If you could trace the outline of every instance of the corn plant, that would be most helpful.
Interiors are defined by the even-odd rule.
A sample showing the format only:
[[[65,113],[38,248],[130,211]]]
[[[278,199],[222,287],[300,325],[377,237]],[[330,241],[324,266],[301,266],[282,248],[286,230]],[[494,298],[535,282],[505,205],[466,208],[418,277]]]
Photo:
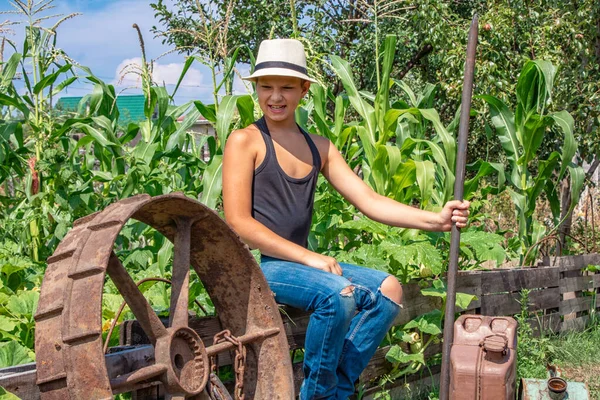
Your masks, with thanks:
[[[342,82],[349,102],[361,118],[357,123],[349,126],[354,131],[343,130],[337,122],[334,130],[335,136],[345,139],[356,135],[360,140],[361,169],[364,180],[377,192],[405,203],[418,199],[422,208],[434,209],[440,207],[452,197],[456,151],[456,143],[454,134],[457,124],[456,119],[447,126],[442,123],[436,110],[432,108],[437,86],[427,85],[421,95],[416,95],[410,87],[401,81],[395,81],[391,76],[396,44],[396,36],[388,35],[383,46],[383,59],[381,84],[375,96],[357,91],[349,64],[335,55],[331,56],[332,67]],[[504,179],[504,169],[501,165],[481,161],[473,165],[478,171],[468,183],[467,197],[474,193],[481,178],[494,174],[498,175],[498,189],[502,187]],[[390,102],[390,88],[396,84],[409,97],[409,103],[402,101]],[[340,110],[342,102],[336,99],[336,120],[345,113]],[[322,126],[319,108],[315,107],[317,114],[316,122],[321,131],[327,131]]]
[[[573,117],[565,110],[554,112],[548,112],[548,107],[551,102],[552,92],[557,69],[549,62],[541,60],[533,60],[526,63],[520,73],[516,87],[517,104],[514,113],[501,99],[488,95],[479,96],[489,105],[491,121],[499,138],[510,167],[508,191],[516,207],[519,230],[518,234],[522,241],[521,262],[528,250],[545,234],[546,228],[533,220],[537,200],[543,192],[549,201],[554,218],[555,229],[559,226],[560,206],[557,185],[568,172],[571,182],[571,209],[577,204],[584,179],[584,172],[582,168],[573,164],[573,159],[577,152],[577,145],[573,136],[574,122]],[[546,134],[551,129],[562,132],[563,140],[561,151],[553,151],[544,161],[536,156]],[[531,252],[533,258],[536,252]]]

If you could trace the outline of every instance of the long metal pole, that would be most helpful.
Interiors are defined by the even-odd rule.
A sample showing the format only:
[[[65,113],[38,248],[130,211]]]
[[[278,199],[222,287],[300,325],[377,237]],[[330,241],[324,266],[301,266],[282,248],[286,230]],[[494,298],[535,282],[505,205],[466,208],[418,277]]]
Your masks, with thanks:
[[[463,201],[467,143],[474,73],[475,59],[478,31],[478,17],[475,13],[471,24],[468,39],[461,107],[455,174],[456,178],[454,188],[454,198]],[[440,400],[449,400],[450,371],[450,354],[453,338],[456,291],[455,284],[458,266],[458,260],[460,241],[460,230],[454,222],[451,229],[451,239],[448,271],[447,276],[447,292],[443,338],[442,367],[440,381]]]

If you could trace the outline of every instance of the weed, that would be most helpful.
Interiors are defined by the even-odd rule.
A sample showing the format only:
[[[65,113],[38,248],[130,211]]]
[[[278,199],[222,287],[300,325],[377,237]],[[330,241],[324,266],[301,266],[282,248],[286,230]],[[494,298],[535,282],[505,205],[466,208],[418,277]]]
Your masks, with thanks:
[[[531,316],[528,307],[530,290],[522,290],[520,300],[521,308],[521,312],[515,316],[519,324],[518,331],[517,371],[518,379],[525,378],[534,378],[543,379],[547,376],[546,365],[555,349],[551,338],[542,336],[536,337],[532,328],[528,321]]]

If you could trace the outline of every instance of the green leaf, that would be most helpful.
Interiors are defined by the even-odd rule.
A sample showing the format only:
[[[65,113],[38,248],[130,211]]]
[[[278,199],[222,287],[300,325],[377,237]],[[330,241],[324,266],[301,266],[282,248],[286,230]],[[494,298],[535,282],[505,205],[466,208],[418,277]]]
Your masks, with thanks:
[[[104,182],[109,182],[113,180],[114,176],[109,172],[92,170],[91,173],[94,178],[95,181]]]
[[[472,178],[465,181],[464,186],[464,198],[469,199],[476,192],[479,187],[479,183],[482,178],[495,174],[498,176],[496,188],[488,186],[488,187],[482,188],[482,195],[486,195],[488,193],[498,193],[503,189],[506,178],[505,176],[504,165],[501,163],[491,163],[481,160],[477,160],[476,162],[467,166],[468,170],[477,170],[477,174]]]
[[[425,264],[424,265],[431,268],[433,273],[438,276],[442,271],[442,259],[438,249],[435,248],[432,244],[427,241],[422,241],[407,243],[394,243],[389,241],[385,241],[380,244],[380,249],[386,252],[395,260],[400,264],[404,266]]]
[[[423,296],[434,297],[440,297],[444,299],[446,298],[447,294],[445,289],[438,288],[434,287],[429,287],[431,288],[425,288],[421,289],[421,293]]]
[[[499,266],[506,258],[507,254],[503,247],[504,237],[494,233],[482,231],[474,231],[468,230],[460,234],[461,250],[465,251],[462,247],[467,246],[473,249],[475,253],[474,257],[479,262],[491,260],[495,260]]]
[[[526,168],[530,161],[534,159],[546,133],[548,127],[552,122],[552,118],[544,118],[537,114],[533,114],[525,121],[525,125],[522,129],[522,135],[523,153],[522,158],[517,161]]]
[[[11,97],[4,94],[0,93],[0,104],[5,106],[14,107],[23,113],[25,119],[28,119],[30,111],[28,107],[25,103],[21,102],[19,97]]]
[[[400,197],[404,190],[410,187],[415,184],[416,180],[416,168],[414,160],[408,160],[405,162],[400,164],[392,177],[394,184],[394,198],[398,201],[405,200]]]
[[[184,64],[184,66],[176,84],[176,85],[170,97],[174,98],[175,95],[188,70],[196,59],[202,62],[202,59],[197,56],[192,56],[187,58]]]
[[[571,196],[570,210],[574,209],[574,207],[578,204],[581,193],[585,179],[585,171],[579,166],[575,167],[569,166],[568,168],[571,179],[571,186],[570,190]]]
[[[418,183],[421,195],[420,199],[422,208],[427,207],[430,202],[432,198],[434,182],[435,182],[435,171],[434,166],[432,162],[428,160],[422,161],[415,160],[416,174],[417,183]]]
[[[370,165],[374,162],[377,155],[377,151],[375,147],[375,142],[372,140],[368,131],[364,126],[357,126],[356,129],[358,135],[361,140],[362,145],[366,156],[366,160]]]
[[[412,106],[413,107],[418,109],[419,103],[415,94],[408,84],[407,84],[402,80],[398,81],[394,81],[408,96]]]
[[[165,148],[165,151],[168,152],[172,150],[176,147],[182,149],[184,141],[188,131],[199,118],[201,112],[196,109],[192,109],[186,116],[184,120],[180,123],[178,128],[174,133],[170,135]]]
[[[375,116],[377,120],[379,127],[380,136],[385,137],[385,117],[389,107],[390,77],[392,70],[395,54],[397,38],[396,35],[387,35],[384,42],[383,49],[383,59],[381,80],[381,84],[376,95],[374,106]]]
[[[237,108],[239,113],[241,126],[247,126],[255,122],[254,111],[254,102],[251,95],[242,95],[237,100]]]
[[[73,76],[66,79],[55,86],[52,92],[52,95],[55,96],[61,92],[64,89],[69,86],[77,80],[77,77]]]
[[[4,368],[8,367],[22,364],[34,361],[29,355],[29,349],[23,346],[15,341],[0,343],[0,368]]]
[[[528,207],[526,211],[526,215],[529,216],[533,215],[536,207],[536,200],[546,186],[546,182],[551,179],[554,172],[559,162],[560,156],[557,152],[552,152],[547,160],[543,160],[539,162],[538,173],[533,180],[534,184],[526,190],[526,192],[528,199]]]
[[[143,142],[138,142],[134,149],[133,154],[137,159],[142,160],[145,164],[149,165],[153,159],[154,156],[159,145],[159,143],[150,144]]]
[[[565,110],[549,115],[562,130],[564,137],[561,159],[562,161],[560,171],[558,178],[559,182],[561,180],[568,167],[577,151],[577,144],[574,138],[574,118]]]
[[[0,400],[21,400],[21,398],[8,391],[2,387],[0,387]]]
[[[456,147],[456,143],[454,138],[447,130],[441,122],[439,115],[435,109],[420,109],[419,111],[423,117],[433,123],[434,128],[437,134],[442,142],[444,149],[448,166],[449,166],[453,172],[455,169]]]
[[[388,231],[388,227],[385,225],[364,217],[357,220],[353,220],[347,221],[340,225],[339,228],[344,229],[363,231],[374,233],[382,235],[386,235]]]
[[[404,327],[404,329],[417,329],[422,332],[433,335],[437,335],[442,333],[441,328],[442,312],[436,309],[429,312],[421,315],[407,323]]]
[[[390,349],[386,354],[386,360],[392,363],[397,364],[403,364],[413,362],[418,362],[424,364],[425,362],[424,358],[424,354],[421,352],[413,354],[408,354],[403,351],[401,347],[397,345],[393,345]]]
[[[67,71],[71,69],[72,65],[70,64],[65,64],[59,68],[56,72],[50,74],[44,77],[34,86],[33,91],[34,94],[38,94],[45,88],[53,84],[60,75]]]
[[[210,105],[206,106],[205,104],[200,101],[194,101],[194,104],[203,117],[213,124],[216,124],[217,118],[214,105]]]
[[[513,164],[513,169],[519,157],[519,141],[517,137],[515,124],[514,115],[509,109],[507,105],[497,98],[489,95],[477,96],[486,101],[490,107],[490,111],[492,124],[495,128],[499,139],[508,160]]]
[[[224,148],[226,140],[230,132],[230,128],[237,105],[237,100],[242,96],[236,95],[231,96],[225,96],[219,105],[217,113],[216,131],[219,142],[219,147]]]
[[[521,123],[525,123],[527,116],[534,112],[542,115],[546,105],[551,99],[553,85],[556,72],[556,68],[549,62],[544,60],[531,60],[525,64],[519,76],[516,87],[517,102],[523,111],[523,117],[520,124],[518,116],[517,119],[517,125],[521,125]]]
[[[11,85],[13,79],[20,61],[21,61],[21,54],[15,51],[11,56],[7,62],[2,66],[2,72],[0,84],[0,91],[5,93],[10,84]]]
[[[2,315],[0,315],[0,331],[11,332],[13,331],[19,322],[20,321],[15,321],[12,319],[6,316]]]
[[[309,88],[314,107],[313,119],[314,118],[316,127],[320,135],[328,138],[337,144],[335,138],[336,137],[332,137],[332,133],[327,123],[327,112],[326,114],[327,99],[324,88],[320,85],[316,84],[312,84]]]
[[[100,145],[106,147],[117,144],[112,142],[107,138],[106,134],[90,125],[91,124],[79,123],[73,124],[73,128],[79,128],[85,133],[90,136]]]
[[[375,137],[376,126],[375,121],[375,112],[373,107],[365,100],[360,95],[354,83],[354,80],[350,65],[348,62],[335,55],[331,55],[330,58],[334,70],[342,82],[348,96],[350,102],[354,108],[364,120],[366,130],[369,136],[371,145],[376,142]]]
[[[222,189],[222,155],[215,155],[204,172],[203,181],[203,189],[200,201],[208,207],[212,209],[216,208]]]
[[[455,305],[461,309],[465,310],[466,309],[467,309],[471,302],[478,298],[474,295],[463,293],[457,292],[456,294],[456,298]]]
[[[39,298],[39,292],[35,291],[19,291],[16,296],[11,296],[7,304],[8,310],[14,315],[24,317],[31,319],[36,310]]]

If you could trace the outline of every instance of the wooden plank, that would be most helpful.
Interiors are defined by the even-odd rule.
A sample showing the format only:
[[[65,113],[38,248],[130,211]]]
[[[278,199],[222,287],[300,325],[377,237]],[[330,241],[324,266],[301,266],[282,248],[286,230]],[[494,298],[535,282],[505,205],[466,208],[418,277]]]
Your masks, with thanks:
[[[595,274],[593,275],[588,275],[572,277],[566,277],[560,280],[560,290],[561,294],[564,293],[581,291],[585,290],[589,290],[600,287],[600,274]]]
[[[589,319],[588,315],[580,317],[574,319],[568,320],[563,321],[561,327],[561,332],[583,331],[587,325]]]
[[[389,391],[389,395],[391,399],[402,399],[427,398],[430,393],[432,387],[439,387],[439,380],[441,369],[441,365],[435,365],[425,369],[418,373],[402,377],[392,382],[385,385],[383,389]],[[364,394],[363,400],[374,400],[377,393],[381,392],[381,386],[374,385],[366,390]],[[350,400],[356,400],[359,398],[353,395]]]
[[[32,371],[36,369],[36,363],[34,362],[32,363],[28,363],[15,366],[8,367],[0,369],[0,377],[1,377],[5,375],[10,375],[23,372]]]
[[[521,310],[521,303],[520,305],[521,295],[518,291],[514,293],[507,293],[486,295],[482,296],[481,305],[481,314],[490,316],[503,315],[513,315],[518,314]],[[531,311],[553,308],[558,308],[560,304],[560,292],[558,286],[553,288],[547,288],[540,290],[533,290],[529,293],[528,300],[528,309]]]
[[[422,314],[427,313],[436,309],[441,309],[442,301],[440,297],[425,296],[419,295],[419,296],[403,303],[403,307],[394,321],[393,325],[402,325],[408,323],[409,321]]]
[[[570,256],[557,257],[556,260],[551,260],[553,266],[555,266],[559,268],[561,272],[571,270],[578,270],[586,267],[589,265],[600,265],[600,254],[596,253],[586,254],[582,255]]]
[[[40,399],[40,393],[37,385],[36,384],[36,369],[27,371],[8,374],[9,373],[0,375],[0,387],[3,387],[7,391],[17,396],[22,399]]]
[[[553,332],[556,333],[560,331],[562,323],[560,313],[553,313],[545,315],[530,317],[527,321],[530,325],[533,331],[534,336],[539,337],[543,333]]]
[[[459,292],[476,295],[476,296],[480,297],[482,293],[481,289],[482,287],[482,277],[483,271],[459,271],[456,278],[456,291]]]
[[[512,292],[524,289],[530,289],[550,287],[559,287],[559,267],[542,267],[540,268],[527,268],[487,271],[483,272],[481,277],[482,295],[505,292]]]
[[[591,309],[594,304],[598,307],[600,306],[600,295],[590,296],[580,297],[564,300],[560,302],[560,311],[561,315],[566,315],[570,314]]]

